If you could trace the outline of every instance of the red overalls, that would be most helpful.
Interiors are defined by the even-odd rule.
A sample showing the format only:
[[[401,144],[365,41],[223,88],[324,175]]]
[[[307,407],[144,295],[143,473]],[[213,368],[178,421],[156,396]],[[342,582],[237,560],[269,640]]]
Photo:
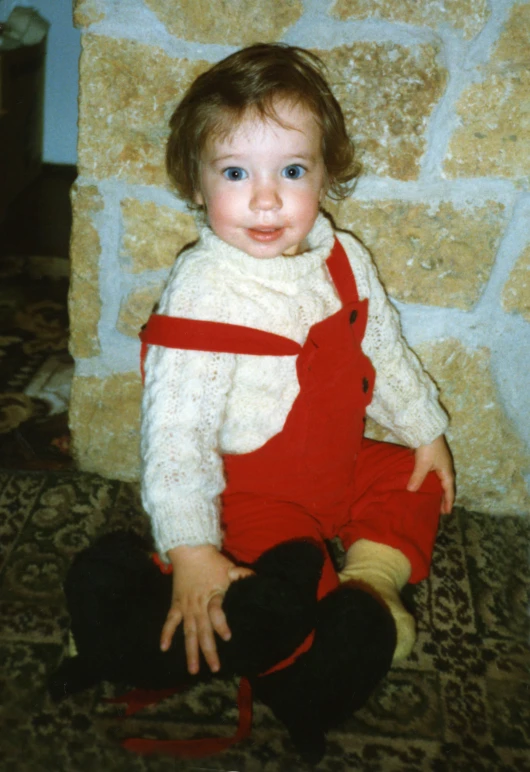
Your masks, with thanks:
[[[414,455],[408,448],[363,438],[365,410],[372,397],[376,372],[360,348],[367,322],[368,300],[359,301],[355,280],[347,256],[337,239],[326,263],[343,305],[338,312],[311,327],[304,345],[280,336],[239,326],[153,315],[142,334],[143,352],[149,343],[187,349],[243,354],[296,355],[300,390],[282,430],[254,452],[224,456],[227,485],[222,495],[223,550],[239,562],[251,563],[270,547],[289,539],[312,539],[319,543],[338,535],[346,548],[359,539],[367,539],[399,549],[412,563],[412,583],[427,577],[438,523],[442,491],[438,478],[431,472],[418,493],[405,490],[414,466]],[[319,588],[320,598],[339,584],[332,562],[327,556]]]

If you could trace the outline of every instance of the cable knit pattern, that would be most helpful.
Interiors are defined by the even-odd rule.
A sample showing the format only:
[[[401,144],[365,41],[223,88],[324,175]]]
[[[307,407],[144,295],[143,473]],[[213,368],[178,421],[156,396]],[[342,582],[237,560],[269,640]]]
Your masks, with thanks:
[[[157,549],[162,553],[179,544],[195,545],[209,543],[221,546],[219,497],[225,486],[221,456],[225,453],[247,453],[256,449],[281,430],[299,390],[295,357],[252,356],[177,350],[151,345],[146,358],[141,441],[143,506],[151,517]],[[261,260],[247,255],[217,238],[205,224],[201,226],[199,242],[179,256],[172,270],[157,310],[162,314],[243,325],[283,335],[303,344],[310,327],[337,311],[341,304],[324,262],[333,247],[334,231],[326,218],[320,214],[308,238],[309,251],[297,256]],[[367,413],[412,448],[432,441],[447,429],[447,418],[438,402],[436,388],[403,340],[396,311],[386,297],[368,252],[349,234],[338,233],[354,271],[360,298],[369,298],[369,319],[362,347],[377,371],[375,392]]]

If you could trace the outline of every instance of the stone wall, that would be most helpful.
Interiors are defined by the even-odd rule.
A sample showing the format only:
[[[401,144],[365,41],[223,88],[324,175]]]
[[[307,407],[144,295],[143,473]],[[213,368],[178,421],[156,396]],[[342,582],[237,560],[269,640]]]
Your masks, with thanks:
[[[83,33],[80,86],[79,178],[73,195],[74,227],[72,240],[71,349],[77,363],[70,411],[75,454],[81,468],[125,480],[137,479],[140,384],[138,331],[150,313],[177,252],[196,235],[192,219],[166,183],[163,158],[168,119],[185,86],[203,69],[240,46],[257,41],[281,40],[315,50],[324,58],[365,170],[351,199],[328,207],[339,226],[355,232],[372,251],[390,296],[401,313],[405,335],[441,388],[442,400],[453,419],[449,436],[458,472],[458,503],[488,513],[529,513],[530,431],[530,124],[530,3],[526,0],[425,0],[417,3],[386,0],[240,0],[217,4],[207,0],[76,0],[73,19]],[[369,431],[383,437],[381,429],[372,425]]]

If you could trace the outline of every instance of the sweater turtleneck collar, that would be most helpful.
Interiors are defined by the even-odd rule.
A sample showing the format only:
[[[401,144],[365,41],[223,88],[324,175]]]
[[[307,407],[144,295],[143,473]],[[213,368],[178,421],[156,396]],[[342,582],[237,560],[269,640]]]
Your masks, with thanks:
[[[327,259],[333,246],[334,238],[333,229],[328,219],[320,212],[307,238],[309,247],[307,251],[295,256],[282,256],[266,259],[253,257],[221,240],[211,229],[202,216],[198,218],[198,226],[200,237],[199,246],[203,246],[221,262],[224,262],[226,268],[232,268],[239,272],[267,280],[286,281],[293,281],[315,270]]]

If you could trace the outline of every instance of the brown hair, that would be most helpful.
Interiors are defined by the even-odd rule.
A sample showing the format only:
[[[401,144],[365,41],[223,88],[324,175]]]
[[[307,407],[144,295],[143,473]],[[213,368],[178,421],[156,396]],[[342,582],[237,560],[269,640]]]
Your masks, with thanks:
[[[353,144],[346,131],[343,114],[324,77],[324,65],[316,55],[304,49],[283,44],[263,44],[259,43],[243,49],[218,62],[194,81],[172,115],[170,122],[170,134],[166,150],[166,167],[170,178],[183,198],[196,207],[194,196],[198,189],[200,157],[209,135],[228,135],[231,129],[248,109],[253,110],[262,118],[278,120],[274,110],[274,100],[284,98],[305,106],[313,113],[322,130],[322,153],[328,177],[329,193],[334,198],[344,198],[350,190],[352,180],[358,175],[359,166],[355,160]]]

